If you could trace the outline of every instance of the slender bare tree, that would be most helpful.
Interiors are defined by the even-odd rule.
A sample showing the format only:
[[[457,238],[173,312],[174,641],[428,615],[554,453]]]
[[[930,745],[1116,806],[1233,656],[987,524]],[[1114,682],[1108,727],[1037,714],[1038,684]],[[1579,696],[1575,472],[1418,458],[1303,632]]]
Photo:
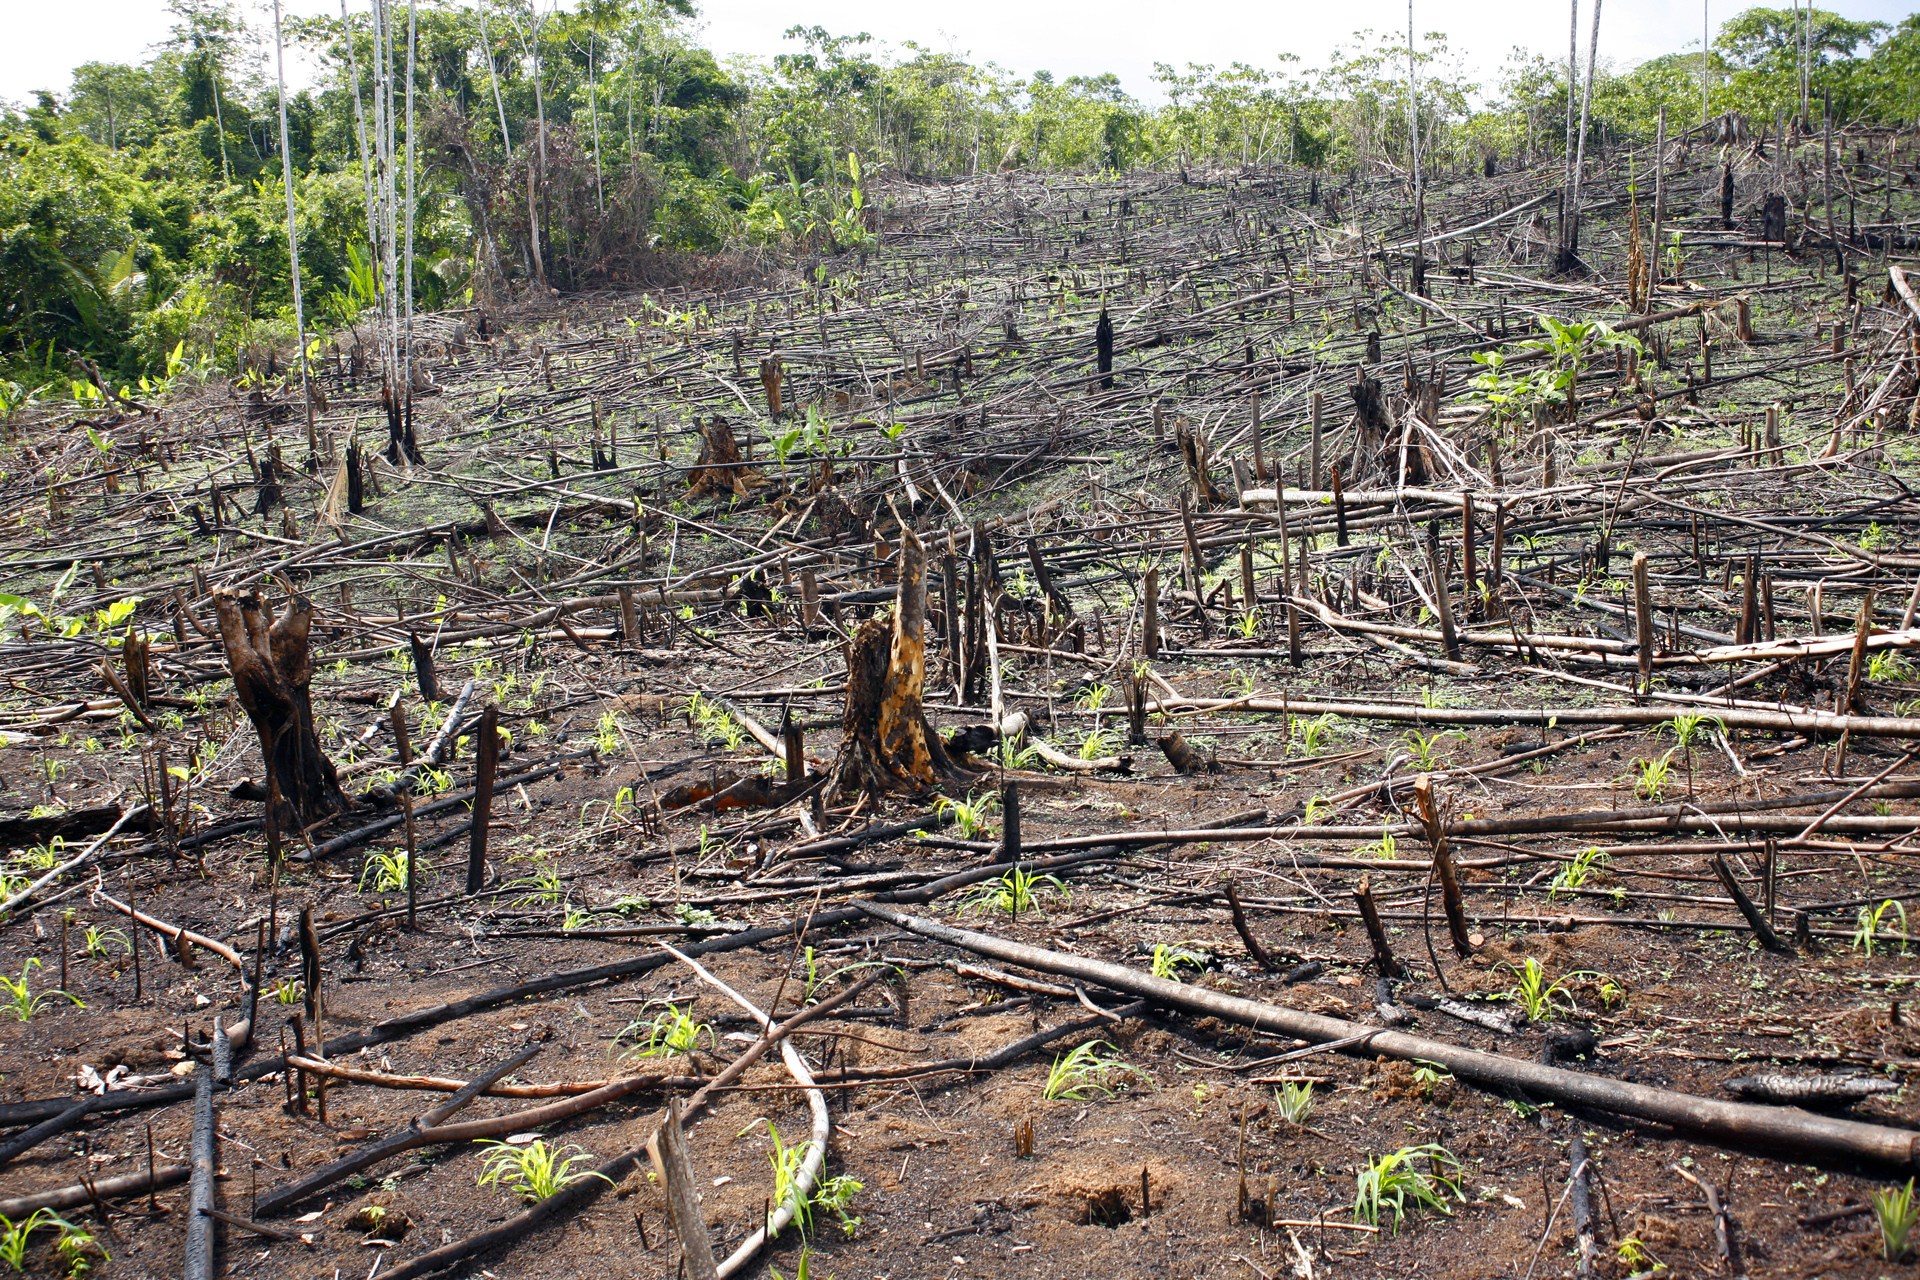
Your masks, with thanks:
[[[310,385],[296,214],[296,204],[289,136],[284,67],[284,43],[280,0],[273,1],[279,141],[286,202],[292,300],[294,305],[302,397],[305,408],[306,435],[310,461],[317,457],[317,441]]]

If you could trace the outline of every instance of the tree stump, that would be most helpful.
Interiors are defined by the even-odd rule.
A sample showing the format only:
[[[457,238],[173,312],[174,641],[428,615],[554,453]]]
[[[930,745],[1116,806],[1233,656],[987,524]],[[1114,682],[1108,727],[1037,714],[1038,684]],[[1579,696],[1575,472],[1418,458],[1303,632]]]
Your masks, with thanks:
[[[304,828],[350,808],[330,760],[321,749],[314,726],[310,692],[313,664],[309,645],[312,611],[309,600],[295,594],[277,621],[260,591],[239,592],[222,588],[212,596],[226,656],[240,702],[258,735],[269,784],[270,819],[284,833]]]
[[[833,769],[833,789],[841,794],[858,792],[876,796],[894,792],[923,793],[943,782],[968,782],[974,776],[954,762],[925,718],[922,699],[926,667],[924,629],[927,606],[924,545],[912,531],[903,527],[899,552],[897,607],[891,620],[876,616],[863,624],[849,644],[847,700],[843,720],[844,736]]]
[[[746,465],[736,438],[724,418],[716,415],[707,423],[695,423],[701,439],[701,448],[690,476],[690,495],[729,494],[743,496],[760,481],[758,471]]]

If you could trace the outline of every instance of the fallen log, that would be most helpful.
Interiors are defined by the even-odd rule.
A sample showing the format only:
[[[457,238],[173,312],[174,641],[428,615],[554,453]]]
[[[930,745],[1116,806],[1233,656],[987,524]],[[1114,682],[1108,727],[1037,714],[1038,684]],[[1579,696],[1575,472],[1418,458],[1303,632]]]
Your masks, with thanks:
[[[1512,708],[1429,707],[1412,703],[1344,702],[1258,698],[1225,699],[1182,697],[1152,699],[1147,712],[1203,711],[1219,709],[1289,715],[1329,714],[1410,724],[1527,726],[1588,725],[1659,725],[1679,714],[1699,713],[1703,705],[1673,705]],[[1920,739],[1920,718],[1847,715],[1816,710],[1770,711],[1749,707],[1712,706],[1709,714],[1727,728],[1806,735],[1850,733],[1854,736]]]
[[[193,1166],[187,1162],[156,1166],[151,1172],[145,1170],[22,1195],[0,1201],[0,1216],[17,1223],[40,1209],[57,1211],[120,1197],[165,1190],[190,1180]]]
[[[1122,965],[1030,946],[902,913],[866,901],[854,905],[872,918],[948,945],[1021,967],[1096,984],[1194,1014],[1215,1017],[1312,1043],[1354,1038],[1345,1052],[1432,1062],[1468,1082],[1503,1091],[1518,1090],[1557,1102],[1665,1125],[1730,1146],[1771,1148],[1798,1160],[1825,1159],[1856,1161],[1909,1174],[1920,1168],[1920,1133],[1789,1109],[1726,1102],[1583,1073],[1249,999],[1156,977]]]

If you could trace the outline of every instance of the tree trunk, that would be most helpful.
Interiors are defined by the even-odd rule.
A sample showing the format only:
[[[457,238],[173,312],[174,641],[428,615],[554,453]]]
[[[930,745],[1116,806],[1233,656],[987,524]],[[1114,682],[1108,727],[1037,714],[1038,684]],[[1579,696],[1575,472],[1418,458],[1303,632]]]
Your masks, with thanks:
[[[350,808],[333,766],[320,747],[315,730],[309,688],[313,667],[309,644],[312,610],[308,599],[294,595],[277,621],[260,591],[215,591],[214,603],[227,660],[241,704],[257,732],[268,777],[269,803],[276,807],[270,817],[283,833],[300,829]]]
[[[833,785],[836,792],[881,795],[891,792],[923,793],[944,781],[969,780],[972,775],[953,762],[923,714],[922,695],[926,669],[924,631],[927,601],[924,575],[925,547],[911,530],[903,528],[898,559],[898,602],[892,622],[880,617],[869,619],[855,635],[849,645],[847,701],[843,721],[844,737],[834,766]]]

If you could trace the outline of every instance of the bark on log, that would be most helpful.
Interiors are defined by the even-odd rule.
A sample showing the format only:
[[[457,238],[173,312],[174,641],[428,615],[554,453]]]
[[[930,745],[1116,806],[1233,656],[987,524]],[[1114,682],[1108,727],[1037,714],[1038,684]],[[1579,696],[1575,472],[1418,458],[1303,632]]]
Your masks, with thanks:
[[[269,803],[277,807],[271,818],[283,832],[293,832],[349,809],[332,763],[321,748],[315,731],[310,692],[313,665],[309,641],[313,609],[305,597],[293,595],[277,621],[260,591],[216,590],[214,601],[227,662],[241,703],[259,738],[263,761],[272,783]]]

